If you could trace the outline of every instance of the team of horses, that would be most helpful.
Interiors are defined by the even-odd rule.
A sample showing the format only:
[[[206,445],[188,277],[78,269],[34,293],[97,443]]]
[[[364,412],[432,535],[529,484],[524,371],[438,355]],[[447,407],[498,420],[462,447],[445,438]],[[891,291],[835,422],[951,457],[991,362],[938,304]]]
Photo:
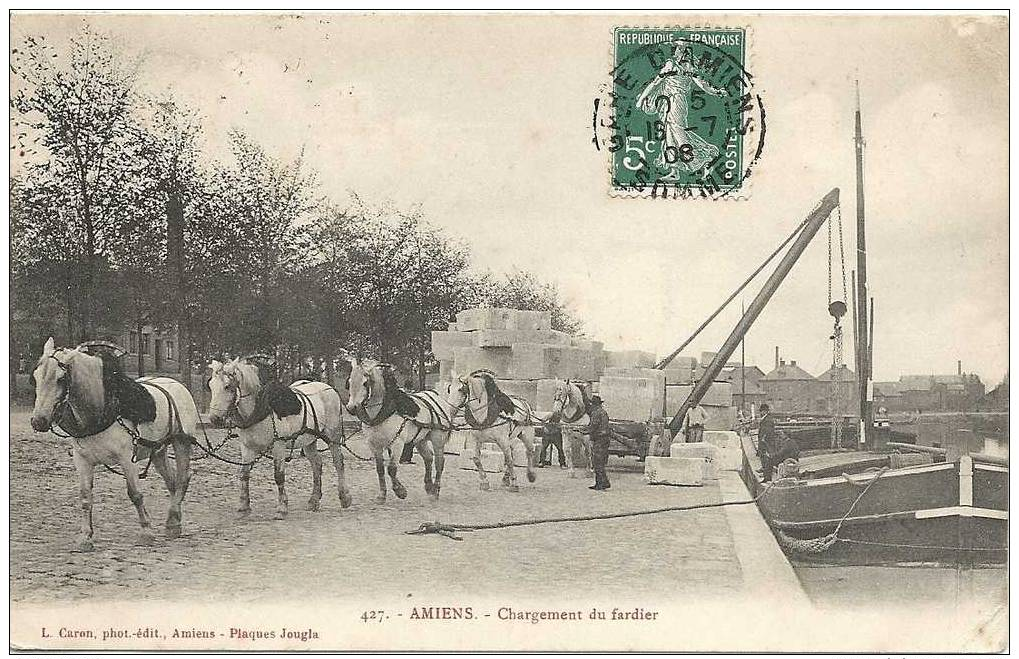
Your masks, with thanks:
[[[30,424],[36,432],[51,431],[70,440],[78,478],[81,513],[80,551],[93,550],[92,493],[95,467],[103,465],[124,475],[129,498],[138,511],[143,544],[155,540],[139,484],[139,464],[147,461],[162,476],[171,498],[165,526],[169,538],[181,535],[184,499],[191,476],[192,446],[239,467],[239,515],[250,514],[249,480],[252,467],[262,457],[271,458],[278,495],[275,519],[287,516],[286,466],[295,453],[304,455],[312,465],[313,487],[306,509],[316,512],[321,503],[323,459],[317,444],[325,443],[337,476],[338,497],[344,509],[353,503],[345,478],[343,413],[340,393],[324,382],[302,380],[282,386],[260,359],[242,357],[210,363],[208,424],[227,429],[240,446],[240,460],[224,459],[208,441],[197,403],[183,383],[167,377],[127,379],[114,363],[81,348],[58,348],[50,337],[34,371],[36,397]],[[590,455],[590,443],[569,425],[587,422],[588,392],[581,383],[557,381],[549,415],[538,415],[526,400],[500,391],[493,373],[483,370],[452,378],[435,389],[410,393],[398,386],[392,366],[377,361],[351,358],[346,410],[357,417],[377,470],[379,492],[374,502],[385,503],[389,487],[400,500],[407,496],[407,488],[398,478],[398,462],[404,446],[411,443],[424,461],[424,491],[438,500],[445,463],[445,446],[454,431],[465,429],[475,434],[473,461],[481,490],[490,490],[481,452],[483,443],[496,443],[504,455],[503,486],[512,493],[519,490],[512,446],[519,440],[526,452],[527,481],[535,482],[535,426],[561,422],[571,467],[573,442]]]

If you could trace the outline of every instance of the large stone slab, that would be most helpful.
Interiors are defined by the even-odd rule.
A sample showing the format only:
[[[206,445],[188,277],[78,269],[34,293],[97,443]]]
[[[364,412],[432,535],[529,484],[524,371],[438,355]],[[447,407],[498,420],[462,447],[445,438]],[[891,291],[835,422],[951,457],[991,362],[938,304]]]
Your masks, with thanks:
[[[682,485],[687,486],[701,486],[704,481],[704,460],[700,458],[670,457],[662,457],[648,456],[645,460],[645,480],[650,484]]]
[[[733,402],[733,388],[730,382],[714,381],[701,400],[701,406],[731,406]],[[674,414],[693,389],[693,384],[685,385],[671,385],[667,387],[667,394],[669,398],[669,406]]]
[[[512,346],[512,364],[508,377],[516,379],[543,379],[552,378],[575,379],[589,381],[597,378],[597,370],[598,360],[594,352],[577,348],[539,344],[518,343]]]
[[[611,377],[638,378],[645,378],[654,380],[664,387],[666,382],[666,374],[664,370],[650,368],[634,367],[625,367],[607,366],[604,371],[603,375]]]
[[[511,377],[511,365],[513,361],[512,349],[506,348],[487,348],[466,347],[454,349],[454,368],[461,376],[466,375],[476,370],[485,369],[492,371],[498,377]]]
[[[538,380],[497,379],[497,383],[500,390],[509,395],[516,396],[525,400],[534,408],[537,401],[537,392]]]
[[[695,381],[695,374],[698,366],[697,359],[693,357],[678,356],[664,368],[668,384],[688,384]]]
[[[432,331],[431,338],[432,352],[437,359],[442,360],[452,360],[454,357],[454,349],[464,347],[472,347],[476,346],[476,340],[472,333],[449,331]]]
[[[718,449],[716,462],[719,470],[726,471],[740,471],[742,467],[743,457],[741,445],[738,434],[732,431],[716,431],[706,430],[703,434],[703,442],[713,445]]]
[[[557,379],[537,379],[536,386],[536,394],[535,409],[540,413],[545,414],[551,412],[557,385]]]
[[[571,346],[571,337],[566,333],[554,330],[530,330],[508,329],[504,330],[490,329],[488,330],[481,330],[471,333],[474,339],[474,344],[478,347],[511,347],[516,343],[549,345],[556,346]]]
[[[599,394],[602,398],[609,417],[613,419],[636,421],[661,418],[664,395],[662,383],[659,379],[606,376],[599,379]]]
[[[605,350],[605,367],[650,367],[654,366],[655,360],[654,354],[643,351],[635,350],[617,351]]]
[[[491,329],[496,330],[525,330],[530,331],[551,329],[551,313],[546,311],[530,311],[494,307],[469,309],[462,311],[457,314],[456,324],[459,331],[471,331]]]
[[[670,447],[669,456],[675,458],[695,458],[703,460],[703,480],[714,480],[718,478],[718,448],[711,444],[706,442],[697,442],[695,443],[673,443]]]
[[[603,342],[579,337],[572,337],[571,345],[574,347],[580,348],[588,350],[600,351],[604,349],[604,345]]]

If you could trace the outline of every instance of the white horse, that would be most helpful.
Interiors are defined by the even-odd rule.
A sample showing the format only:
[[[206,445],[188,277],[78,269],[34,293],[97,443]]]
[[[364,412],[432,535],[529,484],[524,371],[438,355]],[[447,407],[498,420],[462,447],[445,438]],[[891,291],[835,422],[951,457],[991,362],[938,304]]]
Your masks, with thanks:
[[[526,472],[528,481],[532,483],[536,481],[534,438],[534,424],[545,422],[532,411],[528,402],[521,398],[507,395],[499,390],[492,373],[485,370],[479,370],[459,379],[460,386],[456,391],[456,396],[450,401],[452,405],[462,404],[464,408],[464,417],[475,433],[475,448],[473,460],[478,472],[480,490],[489,490],[489,485],[481,459],[481,445],[486,442],[495,442],[503,452],[505,468],[502,483],[511,492],[518,492],[512,448],[515,439],[519,439],[525,448],[527,460]]]
[[[424,489],[434,500],[439,498],[443,470],[445,446],[453,429],[453,422],[457,409],[443,396],[434,391],[425,391],[409,394],[398,387],[391,365],[370,360],[361,361],[351,360],[352,366],[347,409],[362,421],[362,433],[367,440],[374,456],[380,491],[375,503],[384,503],[387,495],[386,472],[389,476],[393,491],[400,500],[407,497],[407,489],[397,478],[398,460],[405,444],[413,443],[424,461]],[[388,451],[388,466],[384,462],[383,451]]]
[[[150,520],[144,504],[136,461],[149,460],[165,482],[171,497],[166,524],[167,537],[180,537],[182,524],[182,505],[190,480],[190,450],[197,433],[199,420],[197,406],[184,384],[170,378],[141,378],[137,380],[153,399],[155,415],[150,421],[133,421],[130,417],[140,417],[124,405],[127,395],[119,398],[113,387],[123,375],[110,374],[102,358],[84,353],[80,349],[56,348],[51,336],[46,342],[34,373],[36,395],[31,424],[36,432],[47,432],[55,426],[71,437],[73,448],[73,458],[78,477],[81,514],[79,550],[93,551],[93,488],[95,467],[100,464],[120,466],[126,481],[128,497],[136,508],[141,526],[141,543],[148,544],[154,541]],[[175,468],[167,463],[167,447],[172,444],[174,450]]]
[[[260,376],[258,366],[241,357],[225,363],[215,360],[210,363],[211,377],[209,384],[211,399],[209,408],[210,422],[215,426],[232,425],[241,443],[240,492],[239,514],[250,514],[250,496],[249,483],[252,466],[263,453],[271,451],[278,494],[275,519],[284,519],[288,513],[288,501],[285,485],[285,472],[287,461],[294,451],[301,450],[312,465],[313,489],[306,509],[317,512],[322,496],[322,459],[317,449],[317,438],[327,442],[337,476],[339,500],[343,508],[350,507],[352,499],[345,482],[345,471],[342,451],[341,402],[339,395],[333,388],[321,382],[299,381],[287,387]]]
[[[592,463],[592,445],[589,435],[577,431],[572,425],[588,425],[590,421],[588,414],[590,403],[587,390],[578,383],[567,380],[557,380],[552,407],[552,420],[559,422],[561,426],[569,476],[575,479],[576,473],[573,455],[573,446],[579,446],[586,457],[587,477],[593,476]]]

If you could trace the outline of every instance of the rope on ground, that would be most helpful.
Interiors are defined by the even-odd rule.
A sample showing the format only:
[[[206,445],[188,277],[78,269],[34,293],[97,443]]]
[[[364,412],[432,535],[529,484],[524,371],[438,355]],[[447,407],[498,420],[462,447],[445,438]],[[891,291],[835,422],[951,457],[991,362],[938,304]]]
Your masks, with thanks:
[[[459,532],[469,532],[553,523],[580,522],[623,518],[674,512],[754,504],[762,498],[773,485],[770,484],[755,497],[750,500],[664,507],[652,509],[601,514],[505,521],[486,524],[446,524],[438,521],[422,522],[417,529],[404,532],[408,534],[439,534],[454,540],[463,540],[455,534]]]
[[[884,474],[889,468],[885,467],[880,470],[867,484],[862,490],[853,503],[839,521],[834,530],[830,533],[816,538],[806,539],[801,539],[790,536],[778,528],[774,529],[777,540],[783,548],[797,553],[820,554],[830,549],[839,539],[838,534],[842,526],[869,490]],[[851,483],[856,484],[846,473],[842,476]]]

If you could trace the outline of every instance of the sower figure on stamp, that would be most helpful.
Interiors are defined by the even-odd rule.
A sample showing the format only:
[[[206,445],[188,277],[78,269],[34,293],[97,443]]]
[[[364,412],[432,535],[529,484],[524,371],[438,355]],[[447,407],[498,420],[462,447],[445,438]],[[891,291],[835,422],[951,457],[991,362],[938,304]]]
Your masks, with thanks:
[[[661,180],[678,181],[682,175],[702,170],[719,155],[719,149],[689,128],[689,115],[691,99],[696,92],[695,86],[708,93],[717,96],[726,96],[726,92],[698,76],[694,66],[693,54],[688,43],[681,41],[676,44],[673,56],[664,63],[657,76],[647,84],[637,99],[637,106],[647,114],[660,117],[663,128],[661,138],[661,147],[655,159],[655,164],[662,173]]]
[[[590,435],[592,444],[592,464],[595,474],[595,484],[588,488],[594,490],[605,490],[611,488],[606,472],[609,445],[611,438],[611,430],[608,416],[602,404],[602,399],[597,394],[591,398],[591,406],[588,412],[590,423],[582,433]]]
[[[761,459],[764,482],[770,482],[774,468],[788,458],[799,458],[799,450],[794,440],[778,432],[775,426],[774,420],[770,414],[770,407],[766,404],[762,404],[760,409],[763,415],[760,421],[758,433],[758,453]]]

